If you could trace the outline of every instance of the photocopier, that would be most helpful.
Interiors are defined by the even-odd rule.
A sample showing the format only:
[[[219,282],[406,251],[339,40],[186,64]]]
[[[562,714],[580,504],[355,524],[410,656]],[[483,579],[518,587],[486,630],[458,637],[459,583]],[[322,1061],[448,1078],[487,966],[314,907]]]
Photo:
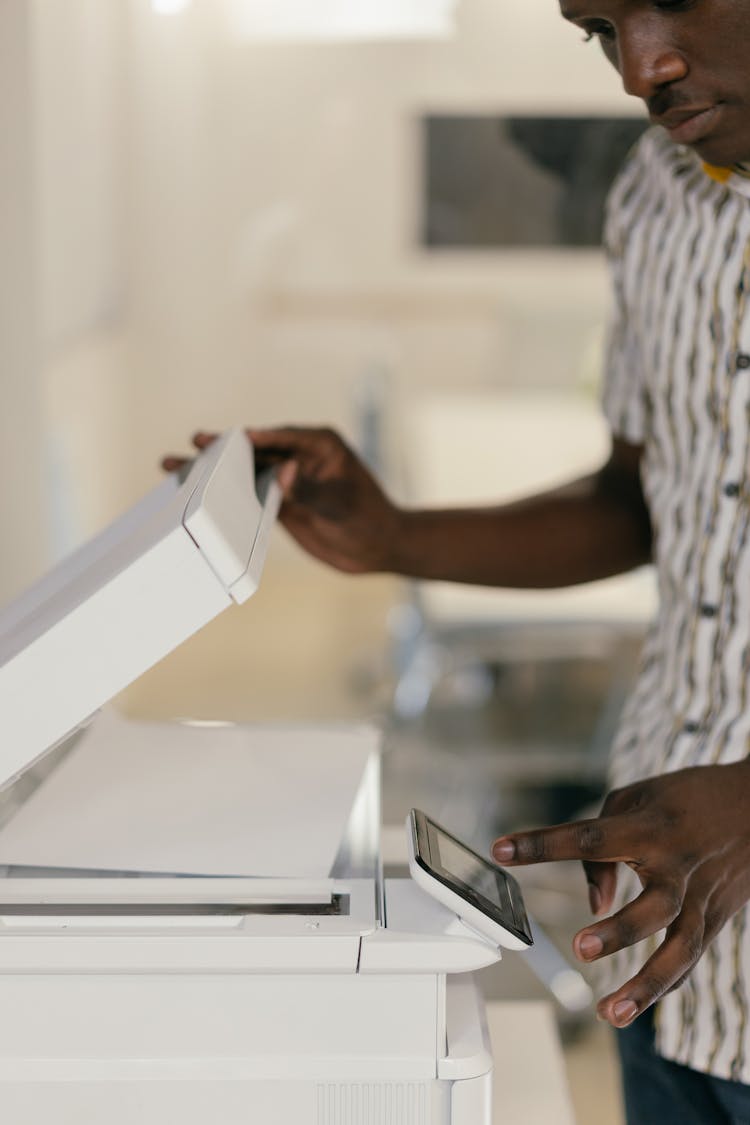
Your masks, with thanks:
[[[242,431],[229,431],[194,460],[0,612],[0,1088],[0,1116],[9,1125],[241,1125],[490,1125],[492,1054],[475,971],[501,957],[496,944],[409,878],[384,880],[380,852],[379,735],[367,726],[127,721],[108,706],[113,696],[223,610],[255,591],[281,498],[274,476],[255,474],[252,448]]]

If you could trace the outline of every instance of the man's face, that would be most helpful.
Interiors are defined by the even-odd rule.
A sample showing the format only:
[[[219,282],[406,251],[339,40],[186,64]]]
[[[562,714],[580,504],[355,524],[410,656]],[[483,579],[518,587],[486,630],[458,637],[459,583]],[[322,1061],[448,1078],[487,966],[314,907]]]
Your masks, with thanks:
[[[692,147],[706,162],[725,166],[750,160],[750,0],[560,0],[562,15],[600,43],[604,53],[620,74],[625,91],[644,100],[652,121],[665,127],[676,142]]]

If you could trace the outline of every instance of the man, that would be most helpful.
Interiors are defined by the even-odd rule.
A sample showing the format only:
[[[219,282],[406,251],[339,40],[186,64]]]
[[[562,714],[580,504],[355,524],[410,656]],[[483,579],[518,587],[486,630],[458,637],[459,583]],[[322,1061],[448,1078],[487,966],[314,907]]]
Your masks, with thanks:
[[[506,866],[572,858],[584,861],[595,921],[574,937],[574,952],[583,962],[618,957],[617,984],[599,1003],[599,1014],[619,1031],[629,1122],[750,1122],[750,1092],[750,720],[750,180],[743,166],[750,163],[750,0],[560,0],[563,16],[600,44],[629,93],[642,99],[656,128],[648,132],[629,159],[610,198],[606,238],[614,279],[615,309],[609,337],[604,402],[613,437],[611,457],[599,472],[566,487],[510,506],[458,511],[406,511],[395,506],[340,439],[329,431],[285,429],[249,433],[260,455],[279,463],[285,499],[281,522],[308,552],[345,572],[386,571],[423,578],[520,587],[546,587],[584,582],[626,570],[652,558],[658,571],[662,607],[646,644],[639,681],[624,715],[613,755],[613,789],[594,820],[503,837],[492,846],[495,859]],[[658,1001],[658,1033],[654,1050],[652,1012]],[[634,871],[637,898],[625,877]]]

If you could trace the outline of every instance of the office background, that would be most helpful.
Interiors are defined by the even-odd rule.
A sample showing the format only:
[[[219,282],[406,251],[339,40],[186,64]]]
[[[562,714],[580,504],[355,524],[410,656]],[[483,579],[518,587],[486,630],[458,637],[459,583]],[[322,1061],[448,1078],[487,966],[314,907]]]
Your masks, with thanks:
[[[184,449],[193,429],[284,422],[334,423],[375,458],[395,496],[413,500],[415,440],[411,422],[431,396],[529,392],[594,401],[608,291],[601,251],[589,248],[429,248],[423,245],[424,118],[444,116],[627,116],[636,113],[597,48],[560,20],[555,0],[437,0],[450,34],[427,35],[413,29],[329,38],[262,34],[259,0],[4,0],[0,7],[0,439],[1,601],[5,600],[158,482],[161,454]],[[305,559],[279,534],[259,597],[206,629],[126,693],[120,705],[132,715],[244,719],[358,718],[387,713],[393,699],[393,634],[403,627],[404,587],[388,577],[344,579]],[[558,697],[579,689],[588,701],[602,689],[591,657],[560,687],[524,672],[529,709],[540,681]],[[449,690],[472,700],[488,686],[455,675]],[[462,481],[462,443],[445,440],[444,459]]]

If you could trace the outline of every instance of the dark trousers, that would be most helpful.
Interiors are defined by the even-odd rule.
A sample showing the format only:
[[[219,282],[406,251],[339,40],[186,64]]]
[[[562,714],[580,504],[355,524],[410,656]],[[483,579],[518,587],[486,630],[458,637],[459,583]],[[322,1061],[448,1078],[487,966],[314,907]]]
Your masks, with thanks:
[[[750,1125],[750,1085],[713,1077],[661,1058],[654,1049],[654,1032],[653,1011],[649,1010],[626,1029],[616,1032],[621,1063],[624,1098],[628,1125]]]

